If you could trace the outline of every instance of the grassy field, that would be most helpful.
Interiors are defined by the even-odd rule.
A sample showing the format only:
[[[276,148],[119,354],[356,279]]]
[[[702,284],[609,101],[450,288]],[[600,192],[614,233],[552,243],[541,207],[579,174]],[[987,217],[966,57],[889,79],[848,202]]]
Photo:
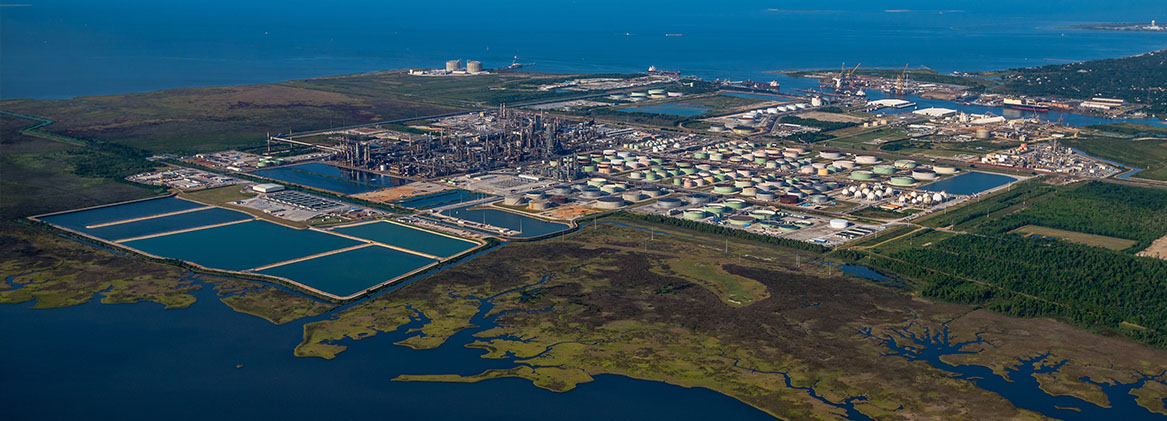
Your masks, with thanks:
[[[1119,238],[1083,233],[1033,225],[1026,225],[1009,232],[1025,236],[1029,236],[1033,235],[1058,238],[1075,243],[1115,250],[1123,250],[1129,248],[1137,243],[1138,241]]]
[[[536,85],[560,81],[572,76],[518,73],[452,78],[410,76],[400,71],[318,78],[262,85],[176,89],[142,93],[57,100],[0,100],[0,109],[56,120],[46,130],[80,138],[96,138],[156,152],[189,153],[261,146],[267,133],[299,132],[355,124],[439,114],[481,106],[568,95],[536,90]]]
[[[828,133],[828,134],[839,136],[823,143],[828,146],[864,150],[878,150],[878,146],[867,143],[877,139],[881,139],[889,142],[905,138],[907,133],[902,129],[898,128],[882,128],[873,130],[857,126]],[[862,130],[870,130],[863,133]],[[856,134],[850,134],[850,133],[860,132]]]
[[[0,219],[9,219],[139,198],[162,193],[159,189],[132,184],[116,179],[78,175],[74,164],[77,160],[94,158],[85,147],[21,134],[20,129],[33,125],[33,121],[8,116],[0,115]]]
[[[1015,147],[1020,143],[1012,142],[972,141],[968,142],[930,142],[919,140],[906,139],[880,145],[879,149],[883,151],[926,157],[945,158],[952,158],[959,155],[971,155],[980,156],[992,152]]]

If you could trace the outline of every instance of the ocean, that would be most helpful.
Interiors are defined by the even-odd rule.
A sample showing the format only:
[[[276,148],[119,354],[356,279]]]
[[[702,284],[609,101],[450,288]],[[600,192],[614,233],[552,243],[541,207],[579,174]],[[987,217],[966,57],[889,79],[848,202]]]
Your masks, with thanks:
[[[841,64],[896,68],[925,66],[941,71],[979,71],[1130,55],[1167,47],[1167,33],[1073,30],[1065,27],[1085,23],[1167,20],[1161,1],[1119,1],[1063,0],[1036,2],[998,1],[741,1],[729,3],[682,1],[627,2],[606,0],[557,2],[448,0],[439,8],[428,2],[264,0],[257,1],[25,0],[0,7],[0,98],[65,98],[185,87],[263,83],[320,76],[404,68],[441,67],[447,59],[480,59],[487,68],[519,63],[536,63],[529,70],[547,72],[635,72],[654,66],[709,78],[769,79],[764,70],[838,68]]]

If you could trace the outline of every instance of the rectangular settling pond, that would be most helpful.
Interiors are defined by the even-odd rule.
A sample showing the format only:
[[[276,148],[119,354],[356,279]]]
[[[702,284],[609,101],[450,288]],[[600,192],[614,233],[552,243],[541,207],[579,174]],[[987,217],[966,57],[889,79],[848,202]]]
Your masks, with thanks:
[[[494,226],[520,231],[516,238],[527,238],[536,237],[560,231],[570,228],[567,224],[550,222],[510,212],[487,208],[483,209],[471,209],[472,206],[444,210],[441,214],[469,221],[483,223]]]
[[[969,172],[931,183],[919,188],[923,190],[938,192],[944,191],[950,194],[963,195],[970,195],[982,192],[1017,180],[1016,178],[1004,175],[979,172]]]
[[[299,230],[260,220],[235,224],[127,242],[123,245],[155,255],[179,259],[212,268],[240,271],[362,244],[355,240],[316,231]]]
[[[471,192],[463,189],[454,189],[415,197],[396,201],[395,203],[402,206],[418,209],[428,209],[470,201],[486,198],[489,194]]]
[[[146,200],[118,205],[78,211],[39,218],[42,221],[78,231],[84,231],[87,226],[114,222],[206,207],[206,205],[173,197]]]
[[[412,227],[386,221],[377,222],[345,227],[339,227],[332,230],[339,233],[407,249],[413,250],[443,258],[452,257],[475,247],[479,244],[469,241],[455,238]]]
[[[379,246],[370,246],[265,269],[259,273],[288,278],[300,283],[337,296],[346,297],[437,262],[436,260]]]
[[[251,215],[241,212],[219,208],[208,209],[189,212],[98,227],[77,229],[78,231],[105,240],[114,241],[202,227],[244,220],[253,219]]]
[[[283,167],[254,171],[253,174],[285,182],[343,194],[358,194],[406,184],[411,180],[381,175],[373,172],[348,169],[322,163],[314,162]]]

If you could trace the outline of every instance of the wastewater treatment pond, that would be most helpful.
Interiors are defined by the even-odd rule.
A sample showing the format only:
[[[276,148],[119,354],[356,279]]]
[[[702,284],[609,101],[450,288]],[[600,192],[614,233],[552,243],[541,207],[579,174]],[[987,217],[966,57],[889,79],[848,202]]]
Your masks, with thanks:
[[[319,162],[307,163],[255,171],[252,174],[287,183],[295,184],[341,194],[358,194],[408,184],[411,180],[388,176],[366,171],[343,168]]]
[[[211,269],[265,274],[284,278],[307,288],[336,297],[347,297],[420,270],[477,247],[476,242],[385,221],[333,228],[335,231],[293,228],[253,217],[245,213],[171,197],[167,197],[40,217],[42,221],[103,241],[155,256],[181,260]]]
[[[937,181],[920,187],[923,190],[938,192],[944,191],[950,194],[963,195],[970,195],[982,192],[1003,185],[1016,181],[1016,178],[1008,176],[974,171],[962,174],[949,178]]]

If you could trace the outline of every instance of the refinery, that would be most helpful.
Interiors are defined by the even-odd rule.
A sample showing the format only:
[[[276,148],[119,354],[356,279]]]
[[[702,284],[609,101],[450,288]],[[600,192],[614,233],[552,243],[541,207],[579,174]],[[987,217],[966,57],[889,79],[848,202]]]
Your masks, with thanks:
[[[253,184],[277,184],[310,189],[307,196],[265,191],[236,205],[297,222],[326,218],[354,222],[380,217],[374,208],[346,203],[353,200],[411,209],[418,213],[397,219],[455,235],[474,238],[543,236],[584,224],[590,218],[618,211],[652,214],[831,246],[845,243],[975,199],[1043,171],[1090,179],[1114,176],[1120,169],[1058,145],[1057,139],[1076,136],[1080,130],[1044,120],[962,112],[954,108],[924,107],[901,98],[867,99],[865,90],[887,90],[963,98],[965,94],[948,85],[886,80],[847,72],[814,75],[835,86],[836,93],[817,91],[796,95],[777,93],[777,86],[758,82],[707,81],[653,68],[647,73],[614,77],[573,77],[537,85],[535,90],[556,93],[551,99],[398,122],[292,135],[271,136],[267,143],[291,147],[295,154],[228,151],[183,157],[186,162],[254,178]],[[410,71],[414,75],[484,75],[480,62],[451,60],[442,69]],[[639,117],[683,115],[675,127],[636,123]],[[169,185],[186,191],[200,184],[173,180]],[[148,174],[138,178],[161,179],[177,175]],[[312,196],[312,189],[336,198]],[[1003,101],[986,95],[976,101]],[[954,152],[931,156],[930,150]],[[919,152],[895,153],[904,148]]]

